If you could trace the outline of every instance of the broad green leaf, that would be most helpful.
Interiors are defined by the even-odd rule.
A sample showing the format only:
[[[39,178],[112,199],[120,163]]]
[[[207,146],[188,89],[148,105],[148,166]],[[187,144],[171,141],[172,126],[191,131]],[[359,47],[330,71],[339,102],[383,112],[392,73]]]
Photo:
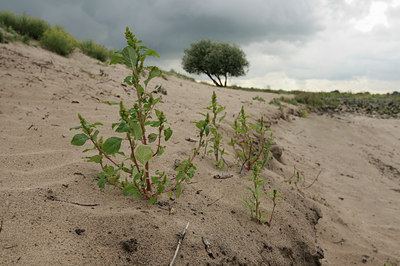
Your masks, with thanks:
[[[134,69],[136,66],[138,59],[135,49],[129,46],[128,46],[123,49],[122,54],[123,63],[131,69]]]
[[[139,192],[138,192],[136,187],[134,185],[130,184],[128,184],[125,188],[124,186],[123,192],[125,196],[129,196],[134,195],[134,196],[136,199],[141,198],[141,196]]]
[[[186,175],[185,174],[184,172],[179,172],[176,177],[177,181],[178,180],[184,179]]]
[[[133,85],[132,78],[132,76],[127,76],[124,80],[125,83],[129,85]]]
[[[121,121],[119,124],[118,129],[117,127],[116,132],[122,133],[124,132],[128,132],[129,130],[129,126],[125,121]]]
[[[120,64],[124,63],[124,62],[121,55],[117,54],[119,55],[115,55],[112,59],[111,58],[110,65],[113,64],[122,63]]]
[[[104,178],[102,179],[97,183],[100,189],[104,189],[106,181]]]
[[[148,202],[148,204],[152,204],[156,203],[158,198],[155,196],[156,197],[151,197]]]
[[[165,141],[168,141],[172,135],[173,131],[172,132],[171,128],[167,128],[169,129],[164,130]]]
[[[150,147],[146,145],[142,145],[138,147],[135,152],[136,158],[138,161],[144,165],[145,164],[152,158],[153,154],[153,153]]]
[[[121,146],[122,139],[117,137],[110,137],[104,142],[103,146],[103,150],[106,154],[110,155],[114,154],[118,152]]]
[[[152,133],[148,135],[148,139],[150,143],[154,142],[157,138],[157,134],[153,133]]]
[[[132,133],[135,138],[136,139],[138,140],[142,138],[143,135],[142,130],[142,129],[139,123],[135,122],[133,122],[129,125],[131,126]]]
[[[148,83],[155,77],[161,76],[162,72],[156,67],[152,67],[147,79],[144,82],[145,85],[147,86]]]
[[[91,157],[86,157],[90,160],[87,161],[90,162],[100,163],[102,159],[102,157],[99,153],[98,155],[95,155]]]
[[[139,84],[137,88],[136,88],[140,94],[144,93],[144,88]]]
[[[155,51],[151,49],[149,49],[142,55],[148,56],[146,55],[150,56],[159,57],[159,54]]]
[[[89,138],[88,137],[88,136],[82,133],[80,134],[76,134],[73,138],[71,142],[72,145],[80,146],[84,145]]]

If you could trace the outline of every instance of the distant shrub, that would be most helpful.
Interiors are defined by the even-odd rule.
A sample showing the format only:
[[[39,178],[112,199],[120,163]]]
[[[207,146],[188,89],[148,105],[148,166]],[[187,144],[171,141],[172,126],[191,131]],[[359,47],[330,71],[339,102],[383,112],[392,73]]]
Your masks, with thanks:
[[[18,18],[16,14],[6,11],[0,11],[0,24],[1,24],[5,27],[10,27],[14,29],[17,27],[18,22]]]
[[[52,51],[63,56],[67,56],[68,55],[72,52],[76,45],[76,41],[74,37],[72,36],[67,32],[60,26],[55,26],[57,27],[52,27],[47,30],[46,31],[43,36],[40,40],[40,42],[45,49]]]
[[[6,27],[11,27],[13,30],[21,35],[27,36],[36,40],[39,40],[43,36],[44,32],[50,28],[50,24],[43,20],[31,17],[25,14],[19,15],[6,11],[0,11],[0,24]]]
[[[256,96],[251,99],[256,100],[261,102],[265,102],[265,99],[259,96]]]
[[[104,47],[99,45],[95,43],[91,40],[87,40],[80,43],[79,46],[83,53],[89,56],[90,57],[97,59],[103,62],[104,62],[108,59],[109,53]]]
[[[22,35],[25,35],[30,37],[36,40],[39,40],[43,35],[50,27],[50,24],[43,20],[35,18],[30,17],[24,14],[25,15],[20,16],[18,25],[16,29],[14,29]]]
[[[324,105],[324,102],[320,95],[316,93],[312,93],[306,92],[304,93],[302,93],[295,96],[295,100],[300,103],[301,103],[314,107],[319,107]]]
[[[168,75],[172,75],[177,77],[183,79],[194,82],[195,82],[197,81],[193,78],[186,75],[182,74],[178,72],[173,69],[169,69],[171,70],[167,72],[164,72]]]
[[[4,43],[5,42],[5,38],[3,33],[4,32],[0,31],[0,43]]]
[[[273,98],[269,103],[269,104],[278,105],[276,106],[281,106],[281,102],[280,102],[279,98]]]
[[[303,109],[299,111],[301,117],[303,118],[307,118],[308,116],[308,111],[305,109]]]

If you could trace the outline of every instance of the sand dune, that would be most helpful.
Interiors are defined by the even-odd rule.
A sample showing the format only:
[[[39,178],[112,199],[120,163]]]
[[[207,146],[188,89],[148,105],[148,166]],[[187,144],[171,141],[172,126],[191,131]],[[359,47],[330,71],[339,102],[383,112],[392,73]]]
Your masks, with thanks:
[[[224,145],[231,155],[225,157],[229,166],[225,171],[216,169],[210,156],[199,156],[195,162],[198,169],[192,183],[186,185],[180,198],[172,200],[165,196],[157,204],[150,206],[145,202],[136,200],[110,188],[101,191],[92,179],[98,172],[98,165],[87,163],[82,157],[81,149],[70,144],[74,132],[68,129],[79,124],[77,112],[92,122],[100,121],[104,123],[104,135],[111,136],[111,123],[118,121],[118,106],[107,106],[99,101],[123,101],[128,105],[132,103],[135,95],[130,88],[120,85],[129,72],[122,65],[106,66],[77,52],[67,59],[36,47],[16,43],[0,45],[0,220],[0,264],[44,265],[71,264],[165,265],[171,261],[178,239],[187,222],[191,223],[176,261],[177,265],[231,264],[268,265],[348,265],[353,264],[379,265],[400,260],[400,121],[395,119],[385,120],[348,115],[332,117],[311,115],[306,119],[293,116],[290,122],[280,119],[280,110],[268,103],[275,95],[216,88],[168,76],[168,80],[156,79],[150,83],[149,90],[160,84],[168,91],[159,107],[165,112],[174,132],[164,155],[154,162],[156,169],[173,175],[174,160],[187,158],[195,144],[188,142],[184,138],[196,138],[196,129],[192,122],[201,118],[200,111],[210,102],[212,91],[216,91],[219,103],[226,106],[227,117],[222,126],[225,145],[234,133],[230,126],[242,105],[254,119],[262,115],[271,123],[277,147],[283,150],[282,156],[273,160],[263,174],[268,180],[263,189],[269,191],[276,187],[285,199],[278,207],[272,226],[261,225],[249,220],[249,212],[242,207],[241,199],[247,195],[245,173],[239,174],[230,146]],[[284,181],[292,175],[294,166],[305,173],[308,183],[322,170],[318,180],[311,188],[304,190],[304,196]],[[201,237],[208,238],[216,259],[209,258],[202,242]],[[233,173],[233,178],[217,180],[212,176],[224,172]],[[272,204],[266,197],[261,204],[269,210]],[[259,102],[251,99],[258,95],[267,101]],[[176,210],[176,214],[169,215],[168,205]],[[287,106],[286,112],[295,107]]]

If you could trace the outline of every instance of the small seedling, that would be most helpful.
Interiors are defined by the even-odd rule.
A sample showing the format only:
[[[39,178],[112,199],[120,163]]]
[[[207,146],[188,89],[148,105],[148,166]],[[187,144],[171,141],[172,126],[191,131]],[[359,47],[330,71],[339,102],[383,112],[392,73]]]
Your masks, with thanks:
[[[241,165],[240,174],[243,169],[252,170],[253,165],[259,160],[263,160],[264,157],[266,157],[270,149],[270,147],[273,141],[272,133],[267,140],[266,132],[270,130],[265,124],[262,116],[256,124],[248,125],[247,119],[251,117],[246,115],[243,106],[242,107],[238,117],[236,118],[232,127],[235,132],[233,137],[229,143],[234,148],[235,152],[235,156]],[[258,137],[254,139],[253,135]]]
[[[306,189],[310,188],[318,179],[322,171],[321,169],[314,179],[310,184],[306,185],[306,178],[303,172],[297,170],[295,166],[294,168],[294,172],[292,176],[288,179],[284,181],[288,182],[290,184],[294,184],[298,192],[303,196],[305,196],[303,190]]]
[[[258,160],[254,165],[252,170],[253,176],[247,179],[252,182],[253,186],[244,186],[251,192],[251,196],[243,199],[245,203],[245,207],[250,210],[251,218],[261,224],[266,224],[270,226],[274,215],[276,206],[282,198],[278,193],[276,188],[271,194],[261,191],[262,185],[265,181],[265,179],[261,178],[260,175],[261,170],[264,169],[265,165],[268,160],[266,157],[262,160]],[[273,208],[270,215],[269,220],[267,217],[268,213],[264,211],[260,208],[262,193],[271,198],[273,202]]]
[[[210,111],[213,113],[200,113],[206,118],[203,120],[201,120],[195,123],[199,130],[200,138],[202,142],[200,147],[205,147],[205,151],[209,154],[209,153],[213,153],[215,157],[215,165],[219,168],[224,168],[225,166],[223,155],[227,155],[227,154],[222,146],[222,133],[219,132],[219,123],[226,117],[226,113],[222,116],[218,118],[218,115],[227,107],[222,106],[217,103],[217,97],[215,92],[213,92],[212,97],[211,105],[203,108]],[[211,131],[212,136],[209,140],[212,144],[211,149],[207,151],[207,146],[208,136]]]
[[[251,99],[256,100],[260,102],[265,102],[265,98],[264,100],[263,98],[259,96],[256,96]]]
[[[103,141],[103,137],[100,137],[97,127],[103,124],[98,122],[91,124],[79,114],[80,125],[71,129],[81,129],[83,133],[75,135],[71,141],[72,145],[83,146],[88,140],[95,146],[82,152],[96,150],[97,154],[87,157],[88,161],[100,164],[102,171],[97,175],[98,185],[102,190],[108,184],[124,191],[124,195],[132,195],[140,199],[148,199],[150,204],[156,202],[159,195],[167,192],[171,194],[175,189],[178,198],[182,190],[182,183],[189,180],[194,176],[196,168],[192,162],[193,158],[183,161],[176,169],[177,175],[170,178],[163,172],[151,171],[150,164],[153,158],[160,156],[164,153],[165,146],[161,145],[161,140],[168,141],[173,133],[163,112],[154,108],[161,98],[154,98],[152,94],[146,91],[148,83],[155,77],[161,76],[161,72],[156,66],[145,67],[144,62],[147,56],[158,56],[157,52],[140,45],[141,43],[127,26],[125,34],[128,46],[123,49],[122,53],[112,59],[110,63],[124,63],[133,73],[126,77],[124,82],[135,89],[137,98],[132,108],[127,109],[121,101],[119,105],[120,121],[112,124],[112,128],[118,133],[126,135],[122,138],[113,136]],[[129,151],[129,156],[120,150],[124,142]],[[117,161],[117,155],[122,156],[121,160]],[[148,77],[142,82],[141,77]],[[117,104],[119,103],[105,102],[109,104]]]

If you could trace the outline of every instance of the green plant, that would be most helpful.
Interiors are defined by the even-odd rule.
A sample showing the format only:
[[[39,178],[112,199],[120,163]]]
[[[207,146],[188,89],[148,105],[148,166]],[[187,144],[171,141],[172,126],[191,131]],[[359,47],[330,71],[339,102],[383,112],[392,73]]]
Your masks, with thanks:
[[[298,192],[303,196],[305,196],[303,190],[306,189],[310,188],[318,179],[322,171],[321,169],[320,171],[310,184],[306,185],[306,178],[303,172],[300,171],[295,168],[297,167],[294,167],[294,172],[292,176],[288,179],[284,181],[288,182],[290,184],[294,184]]]
[[[227,155],[227,154],[222,146],[222,133],[219,132],[219,123],[226,117],[226,113],[219,118],[217,118],[218,114],[219,114],[227,108],[222,106],[217,103],[217,97],[215,91],[213,91],[211,105],[203,108],[212,112],[210,122],[209,129],[213,136],[210,140],[212,143],[212,149],[206,152],[209,153],[214,153],[215,157],[215,162],[216,166],[223,169],[225,165],[223,159],[223,155]]]
[[[69,55],[73,50],[76,46],[76,41],[74,37],[73,37],[60,26],[55,26],[57,27],[52,27],[44,32],[43,36],[40,40],[40,42],[45,49],[52,51],[60,55],[65,56]]]
[[[206,74],[213,82],[217,87],[226,87],[228,76],[232,76],[236,77],[245,75],[248,68],[249,64],[243,51],[237,46],[222,42],[213,42],[210,40],[202,40],[191,44],[190,48],[184,50],[184,56],[182,60],[182,66],[185,71],[189,73],[202,74]],[[225,82],[221,82],[223,78]]]
[[[178,72],[173,69],[171,69],[167,72],[164,72],[168,75],[172,75],[177,77],[181,79],[187,80],[192,82],[196,82],[197,81],[193,78],[186,75],[182,74]]]
[[[97,59],[103,62],[105,62],[108,58],[109,53],[104,47],[99,45],[95,43],[91,40],[86,40],[88,41],[83,41],[79,43],[79,46],[83,53],[89,56],[90,57]]]
[[[95,79],[95,75],[89,71],[82,68],[80,68],[80,72],[85,73],[90,77],[90,78]]]
[[[281,106],[281,102],[280,102],[279,98],[273,98],[269,103],[269,104],[278,105],[276,106]]]
[[[24,35],[36,40],[39,40],[43,35],[46,30],[50,28],[50,24],[43,20],[31,17],[25,14],[19,15],[6,11],[0,11],[0,23],[6,27],[10,27],[12,28],[21,35]]]
[[[161,86],[163,85],[157,85],[154,90],[153,92],[158,93],[160,93],[164,95],[167,95],[167,91],[166,89]]]
[[[256,96],[251,99],[259,101],[261,102],[265,102],[265,98],[264,100],[263,98],[259,96]]]
[[[262,116],[256,124],[248,125],[247,119],[251,117],[247,115],[246,116],[243,105],[238,116],[234,121],[234,123],[232,126],[235,132],[233,137],[229,143],[234,149],[236,158],[241,165],[241,169],[240,171],[241,173],[244,167],[247,170],[252,170],[253,165],[258,161],[262,159],[267,156],[271,145],[273,141],[272,133],[267,140],[266,132],[270,130],[265,124]],[[258,137],[253,137],[253,135]]]
[[[279,195],[276,188],[271,194],[265,193],[267,192],[262,192],[262,186],[266,179],[261,178],[260,175],[261,170],[263,170],[268,159],[269,158],[265,158],[256,161],[253,166],[252,172],[253,176],[246,179],[252,182],[253,186],[245,186],[251,193],[250,197],[243,199],[245,203],[245,207],[249,209],[251,214],[251,218],[260,223],[265,223],[269,226],[271,225],[277,203],[283,198]],[[261,200],[262,194],[264,194],[272,199],[273,203],[273,208],[270,215],[270,219],[267,219],[267,213],[261,209]]]
[[[308,117],[308,113],[307,109],[301,109],[299,112],[301,117],[303,118],[307,118]]]
[[[141,45],[141,41],[127,28],[125,34],[128,46],[124,48],[121,54],[112,59],[110,63],[123,63],[133,72],[123,81],[135,89],[137,98],[132,108],[127,109],[121,101],[119,105],[119,112],[120,118],[119,122],[112,124],[112,128],[118,133],[125,134],[124,138],[111,136],[103,142],[103,137],[99,137],[99,132],[97,128],[101,123],[89,124],[79,113],[80,126],[72,129],[81,129],[83,133],[75,135],[71,141],[72,145],[83,146],[88,139],[93,144],[93,148],[84,150],[83,153],[92,150],[98,151],[96,155],[86,157],[88,161],[100,164],[102,170],[96,177],[100,188],[110,185],[123,190],[124,195],[131,195],[139,199],[148,199],[150,204],[156,202],[160,194],[165,193],[171,194],[175,190],[178,198],[182,190],[182,183],[189,180],[194,176],[196,168],[192,162],[195,156],[183,161],[176,169],[177,175],[169,178],[164,172],[152,171],[150,165],[152,158],[160,156],[164,153],[165,146],[161,145],[161,140],[168,141],[173,133],[163,112],[154,108],[161,98],[154,98],[151,93],[146,92],[146,88],[149,82],[155,77],[161,76],[161,71],[155,66],[144,67],[144,62],[147,56],[159,56],[156,52]],[[129,152],[129,156],[119,150],[124,142]],[[117,162],[116,158],[117,154],[123,156],[121,162]],[[148,77],[142,82],[141,77]]]

